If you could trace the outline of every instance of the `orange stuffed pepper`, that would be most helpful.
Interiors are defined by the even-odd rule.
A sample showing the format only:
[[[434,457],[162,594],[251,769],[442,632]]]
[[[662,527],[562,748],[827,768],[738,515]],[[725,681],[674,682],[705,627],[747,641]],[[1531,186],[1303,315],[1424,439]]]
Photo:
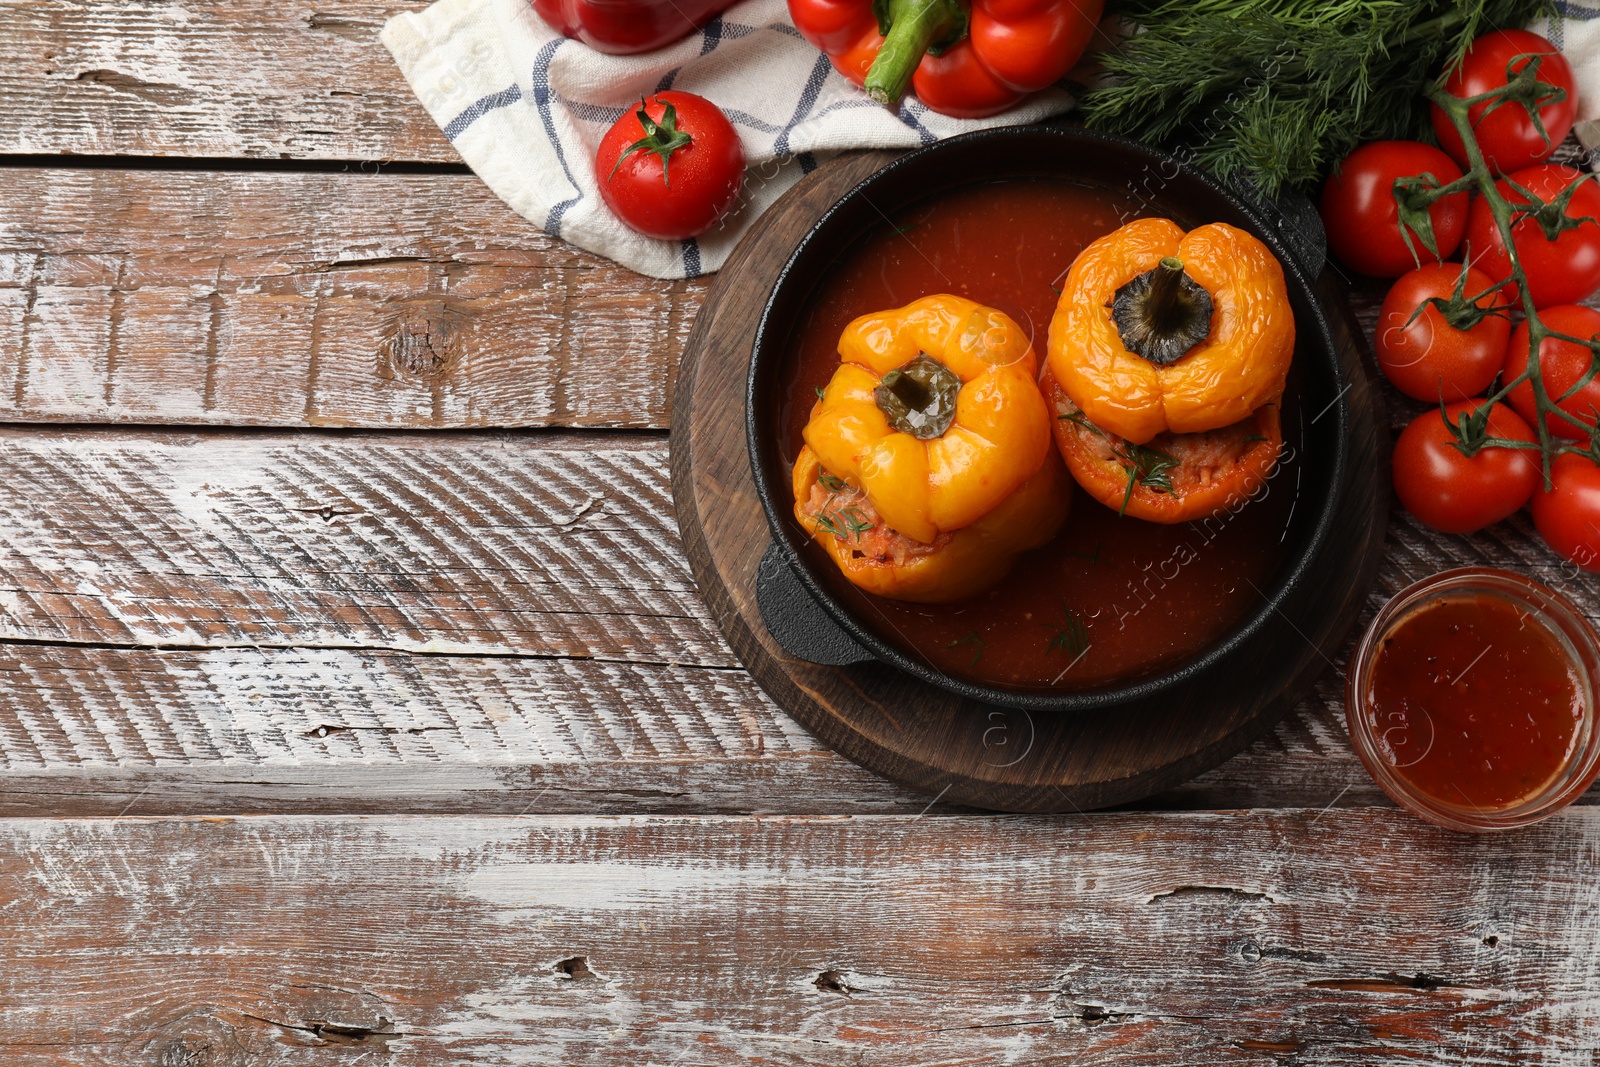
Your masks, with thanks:
[[[925,297],[899,309],[862,316],[845,328],[839,343],[840,365],[813,408],[793,475],[796,518],[854,584],[872,593],[897,599],[928,602],[956,600],[977,593],[1003,576],[1018,553],[1048,542],[1065,519],[1069,498],[1050,448],[1052,417],[1036,383],[1037,360],[1026,333],[1003,313],[958,296]]]
[[[1185,232],[1169,219],[1137,220],[1090,244],[1071,265],[1049,331],[1048,369],[1043,385],[1054,409],[1057,446],[1075,478],[1090,495],[1121,512],[1150,521],[1173,523],[1205,518],[1254,493],[1272,472],[1282,447],[1280,403],[1295,344],[1295,327],[1282,268],[1267,247],[1247,232],[1218,222]]]

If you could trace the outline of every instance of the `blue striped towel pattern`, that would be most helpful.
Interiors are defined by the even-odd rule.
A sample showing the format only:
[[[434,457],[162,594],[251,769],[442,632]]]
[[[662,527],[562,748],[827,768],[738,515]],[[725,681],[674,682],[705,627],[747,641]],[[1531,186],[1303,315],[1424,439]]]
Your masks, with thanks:
[[[793,29],[784,0],[745,0],[685,39],[651,54],[627,57],[604,55],[558,35],[539,20],[526,0],[440,0],[421,12],[399,14],[387,22],[381,37],[424,106],[468,164],[512,208],[549,234],[661,279],[691,277],[718,270],[753,219],[819,162],[840,151],[863,148],[912,148],[978,128],[1035,121],[1070,109],[1073,99],[1062,89],[1047,90],[1002,117],[958,121],[929,111],[910,98],[895,112],[871,102]],[[645,94],[670,88],[695,92],[718,103],[736,126],[750,166],[737,210],[701,238],[672,243],[643,237],[628,229],[604,206],[593,170],[593,154],[605,130]]]

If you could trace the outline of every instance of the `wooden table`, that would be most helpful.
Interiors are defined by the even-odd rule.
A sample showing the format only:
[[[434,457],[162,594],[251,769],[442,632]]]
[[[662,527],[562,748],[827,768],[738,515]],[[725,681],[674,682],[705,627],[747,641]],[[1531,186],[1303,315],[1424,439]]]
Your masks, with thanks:
[[[0,471],[0,1063],[242,1067],[273,1064],[1506,1064],[1593,1065],[1600,1051],[1600,808],[1585,806],[1522,834],[1474,838],[1434,831],[1391,808],[1353,759],[1340,719],[1341,648],[1312,698],[1270,735],[1222,767],[1133,811],[1055,818],[994,816],[951,809],[879,779],[821,748],[755,688],[710,622],[682,558],[668,487],[666,431],[675,364],[706,283],[649,281],[538,234],[473,179],[412,97],[375,37],[384,18],[421,0],[0,0]],[[1510,565],[1562,588],[1600,615],[1595,580],[1564,575],[1523,516],[1471,539],[1433,535],[1396,513],[1373,607],[1412,579],[1458,562]]]

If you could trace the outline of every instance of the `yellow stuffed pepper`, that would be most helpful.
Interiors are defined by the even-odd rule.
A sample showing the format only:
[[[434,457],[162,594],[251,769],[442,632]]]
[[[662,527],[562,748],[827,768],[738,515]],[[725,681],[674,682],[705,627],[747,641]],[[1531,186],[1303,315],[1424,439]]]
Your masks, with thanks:
[[[1186,232],[1169,219],[1152,218],[1135,221],[1090,244],[1071,265],[1049,331],[1049,369],[1054,379],[1091,422],[1133,444],[1144,445],[1160,433],[1204,432],[1237,423],[1282,394],[1294,347],[1295,327],[1283,270],[1268,248],[1251,234],[1218,222]]]
[[[794,472],[795,516],[855,584],[878,595],[913,601],[947,601],[971,595],[1002,577],[1017,553],[1049,541],[1064,520],[1069,499],[1050,447],[1052,418],[1036,383],[1037,359],[1022,327],[999,311],[954,295],[923,297],[902,308],[862,316],[845,328],[838,345],[841,363],[812,410]]]
[[[1295,347],[1295,326],[1283,270],[1269,249],[1250,233],[1218,222],[1186,232],[1170,219],[1152,218],[1134,221],[1090,244],[1071,264],[1049,331],[1048,366],[1042,385],[1055,412],[1057,445],[1072,475],[1091,496],[1127,515],[1168,524],[1202,519],[1249,496],[1271,475],[1282,447],[1279,404]]]

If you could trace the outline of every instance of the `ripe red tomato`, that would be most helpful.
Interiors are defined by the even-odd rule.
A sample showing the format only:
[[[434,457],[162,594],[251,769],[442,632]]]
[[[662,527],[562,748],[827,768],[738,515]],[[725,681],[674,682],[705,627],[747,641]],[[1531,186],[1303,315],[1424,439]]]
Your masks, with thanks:
[[[1517,254],[1528,277],[1530,293],[1537,308],[1581,302],[1600,288],[1600,222],[1588,221],[1558,234],[1554,241],[1548,239],[1536,218],[1521,218],[1512,227]],[[1508,279],[1512,270],[1498,229],[1486,200],[1474,198],[1467,226],[1465,259],[1495,280]],[[1556,164],[1540,164],[1514,172],[1496,186],[1513,206],[1529,202],[1507,183],[1515,182],[1547,204],[1582,175],[1573,168]],[[1572,218],[1600,219],[1600,189],[1593,180],[1585,180],[1568,203],[1564,214]]]
[[[1563,557],[1587,570],[1600,571],[1600,468],[1583,456],[1569,453],[1557,456],[1552,466],[1552,487],[1547,491],[1541,484],[1533,499],[1532,509],[1535,526],[1549,546]]]
[[[668,240],[684,239],[704,232],[735,203],[742,180],[746,157],[732,124],[716,105],[695,94],[671,90],[653,94],[646,103],[619,118],[603,137],[596,153],[596,174],[604,201],[628,226],[645,235]]]
[[[1437,148],[1411,141],[1379,141],[1363,145],[1350,154],[1324,185],[1320,209],[1330,247],[1343,263],[1365,274],[1393,278],[1418,265],[1401,234],[1398,207],[1393,196],[1393,182],[1398,178],[1430,173],[1443,185],[1463,175],[1457,164]],[[1464,192],[1441,199],[1430,207],[1429,214],[1440,259],[1451,256],[1461,241],[1468,210],[1468,194]],[[1424,245],[1414,237],[1417,256],[1425,262],[1431,259]]]
[[[1419,415],[1400,435],[1393,456],[1393,484],[1403,506],[1427,526],[1447,533],[1470,533],[1510,516],[1527,503],[1542,477],[1537,451],[1485,447],[1469,458],[1455,448],[1455,438],[1436,409]],[[1496,404],[1488,417],[1489,436],[1534,443],[1535,433],[1516,413],[1503,404]],[[1447,405],[1445,411],[1452,423],[1482,404],[1481,398]]]
[[[1461,274],[1460,264],[1428,264],[1402,275],[1389,290],[1379,314],[1375,335],[1377,359],[1386,376],[1402,393],[1423,401],[1464,400],[1484,392],[1505,364],[1508,339],[1512,330],[1507,315],[1493,313],[1466,330],[1453,328],[1436,305],[1427,305],[1413,321],[1412,314],[1430,298],[1450,299]],[[1484,273],[1468,267],[1463,295],[1468,298],[1487,291],[1493,283]],[[1509,292],[1501,288],[1475,302],[1480,307],[1508,307],[1510,302]]]
[[[1554,401],[1579,381],[1590,365],[1592,352],[1587,347],[1554,338],[1546,338],[1540,347],[1540,373],[1547,395]],[[1590,338],[1600,334],[1600,311],[1577,305],[1560,305],[1540,310],[1539,317],[1546,327],[1576,337]],[[1600,409],[1600,378],[1595,378],[1559,405],[1563,410],[1585,420],[1592,426]],[[1512,338],[1506,365],[1508,380],[1519,376],[1527,369],[1530,353],[1530,332],[1525,322],[1518,326]],[[1511,390],[1508,400],[1524,419],[1533,425],[1538,417],[1532,385],[1525,382]],[[1584,440],[1590,436],[1587,431],[1558,416],[1552,415],[1547,417],[1549,431],[1561,437]]]
[[[1520,73],[1531,59],[1525,58],[1513,64],[1516,55],[1543,55],[1537,80],[1565,90],[1566,99],[1541,106],[1538,112],[1549,139],[1540,135],[1523,104],[1514,101],[1500,105],[1484,116],[1488,101],[1471,107],[1469,114],[1484,158],[1495,173],[1506,174],[1545,160],[1567,135],[1577,114],[1578,97],[1572,67],[1549,40],[1520,28],[1489,32],[1473,41],[1460,67],[1443,83],[1444,91],[1463,100],[1507,85],[1507,65],[1513,65],[1513,73]],[[1431,105],[1432,125],[1441,147],[1465,168],[1468,159],[1461,138],[1441,107]]]

